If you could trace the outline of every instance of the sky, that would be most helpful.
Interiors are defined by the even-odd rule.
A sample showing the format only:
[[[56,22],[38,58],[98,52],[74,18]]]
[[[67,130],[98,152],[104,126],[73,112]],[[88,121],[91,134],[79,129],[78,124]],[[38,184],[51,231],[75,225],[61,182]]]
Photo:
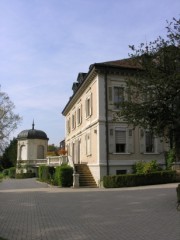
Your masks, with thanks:
[[[167,20],[171,21],[173,17],[180,18],[180,0],[174,0],[75,0],[0,0],[0,79],[1,91],[6,92],[15,106],[14,112],[21,116],[22,120],[18,127],[11,135],[10,140],[23,130],[32,128],[33,118],[35,124],[35,128],[46,132],[49,139],[49,144],[54,144],[58,147],[60,142],[65,138],[65,120],[62,111],[72,94],[72,84],[76,81],[79,72],[88,72],[89,66],[94,63],[128,58],[128,54],[131,53],[129,45],[139,45],[156,39],[159,35],[165,37],[166,33]]]

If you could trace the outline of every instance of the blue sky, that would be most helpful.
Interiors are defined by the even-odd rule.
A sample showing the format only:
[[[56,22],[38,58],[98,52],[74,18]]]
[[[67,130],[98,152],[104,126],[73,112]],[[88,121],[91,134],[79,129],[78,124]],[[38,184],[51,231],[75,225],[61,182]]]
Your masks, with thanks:
[[[137,46],[142,42],[148,42],[158,37],[166,35],[166,20],[171,21],[173,17],[179,18],[180,0],[174,0],[83,0],[0,0],[0,80],[1,90],[7,93],[16,107],[14,111],[24,118],[18,128],[11,137],[16,136],[20,131],[31,128],[33,119],[35,122],[35,128],[45,131],[49,138],[49,144],[59,145],[59,142],[64,139],[65,131],[65,120],[61,113],[70,96],[72,95],[72,84],[77,78],[78,72],[87,72],[90,64],[100,62],[127,58],[131,52],[128,46],[133,44]]]

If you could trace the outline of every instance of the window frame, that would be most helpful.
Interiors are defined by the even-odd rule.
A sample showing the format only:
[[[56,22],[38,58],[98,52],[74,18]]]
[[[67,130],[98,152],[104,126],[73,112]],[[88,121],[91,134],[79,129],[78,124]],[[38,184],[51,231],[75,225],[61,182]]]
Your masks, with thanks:
[[[72,115],[72,123],[71,121],[72,126],[72,130],[74,130],[76,127],[76,111],[74,111]]]
[[[127,144],[128,146],[127,139],[127,130],[124,128],[115,128],[115,153],[118,154],[126,154],[127,152]],[[118,143],[116,137],[117,139],[117,132],[122,132],[124,133],[124,137],[122,138],[124,138],[124,142],[122,142]],[[122,149],[124,148],[124,151],[117,151],[117,147],[119,147],[116,145],[121,145]],[[120,141],[122,141],[121,139]]]
[[[125,87],[121,85],[119,86],[113,86],[113,100],[114,110],[121,110],[121,103],[123,103],[125,98]],[[118,89],[118,94],[116,97],[115,94],[115,89]],[[117,96],[118,100],[115,99]]]
[[[71,118],[69,116],[66,123],[67,134],[70,134],[71,130]]]
[[[90,117],[91,117],[92,113],[92,93],[91,93],[86,97],[85,104],[85,109],[86,115],[86,119]]]
[[[77,107],[77,115],[76,113],[77,121],[77,126],[81,125],[82,121],[82,103],[81,105]]]
[[[86,133],[85,137],[86,145],[86,156],[91,156],[91,134],[90,133]]]
[[[156,152],[156,145],[155,138],[153,134],[153,133],[148,130],[145,130],[145,153],[151,153],[149,154],[154,153]],[[152,149],[151,150],[147,150],[148,147]],[[147,139],[147,137],[149,137],[152,139]],[[149,141],[149,143],[146,142]],[[151,147],[150,145],[151,143]]]

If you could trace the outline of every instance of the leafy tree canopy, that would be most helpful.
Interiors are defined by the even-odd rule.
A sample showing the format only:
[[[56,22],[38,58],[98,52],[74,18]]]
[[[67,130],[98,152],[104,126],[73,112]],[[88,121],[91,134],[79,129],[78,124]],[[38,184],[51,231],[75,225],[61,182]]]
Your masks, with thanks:
[[[11,167],[16,166],[17,156],[17,139],[15,138],[14,137],[12,141],[11,139],[9,146],[6,147],[4,152],[1,158],[0,163],[1,167],[4,169]]]
[[[19,115],[14,113],[14,110],[15,106],[12,102],[9,97],[6,93],[1,91],[1,87],[0,90],[0,153],[3,151],[7,143],[8,138],[12,131],[16,129],[18,124],[19,123],[21,119]]]
[[[143,43],[137,48],[134,46],[130,46],[132,53],[130,56],[139,67],[135,76],[127,79],[127,88],[128,100],[123,102],[122,113],[127,121],[135,126],[140,126],[150,130],[159,136],[165,136],[169,138],[171,147],[175,146],[176,153],[180,158],[180,153],[178,149],[180,149],[180,20],[173,18],[172,22],[167,22],[167,40],[160,36],[154,41],[147,44]]]

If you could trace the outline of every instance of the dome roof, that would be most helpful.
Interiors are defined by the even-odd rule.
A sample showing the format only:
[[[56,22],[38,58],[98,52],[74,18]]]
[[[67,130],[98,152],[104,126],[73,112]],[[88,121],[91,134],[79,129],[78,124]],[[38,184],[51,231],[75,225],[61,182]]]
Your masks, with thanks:
[[[18,139],[44,139],[49,140],[45,132],[42,132],[44,131],[34,129],[34,124],[33,122],[32,129],[26,130],[21,131],[18,135],[17,138]]]

